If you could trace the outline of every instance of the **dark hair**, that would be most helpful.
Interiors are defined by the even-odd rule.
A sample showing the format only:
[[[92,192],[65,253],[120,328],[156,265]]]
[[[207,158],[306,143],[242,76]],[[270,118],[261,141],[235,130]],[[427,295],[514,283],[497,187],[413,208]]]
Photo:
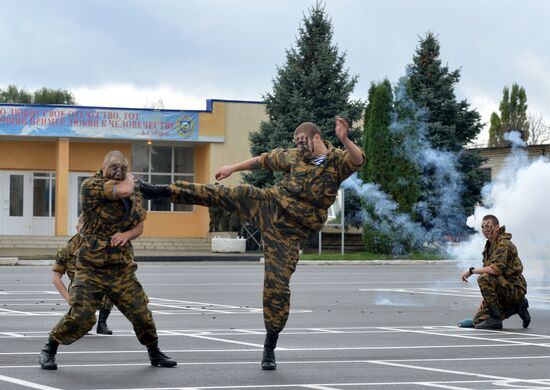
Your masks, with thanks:
[[[490,215],[485,215],[482,220],[483,221],[490,220],[492,221],[494,225],[500,225],[498,218],[496,216],[489,214]]]
[[[312,137],[316,134],[322,135],[319,129],[314,123],[310,122],[304,122],[301,124],[295,129],[294,134],[295,135],[299,133],[305,133],[308,137]]]

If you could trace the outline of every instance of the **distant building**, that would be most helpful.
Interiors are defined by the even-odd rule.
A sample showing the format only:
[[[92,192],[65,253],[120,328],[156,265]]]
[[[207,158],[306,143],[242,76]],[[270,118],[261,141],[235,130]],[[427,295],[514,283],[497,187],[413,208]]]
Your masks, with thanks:
[[[478,150],[482,157],[486,158],[487,160],[481,167],[482,170],[486,171],[488,176],[493,180],[497,177],[501,170],[505,159],[511,152],[511,147],[507,146],[495,147],[475,148],[471,150]],[[541,145],[529,145],[526,147],[530,161],[539,157],[544,156],[550,157],[550,144],[545,144]]]
[[[120,150],[127,156],[133,175],[160,185],[181,179],[203,183],[215,183],[214,173],[220,166],[237,162],[250,157],[249,133],[258,130],[262,120],[267,120],[264,102],[207,100],[207,110],[169,110],[43,105],[0,104],[0,235],[30,235],[63,236],[74,233],[76,221],[80,210],[79,191],[82,181],[100,169],[105,155],[109,150]],[[207,208],[188,205],[172,205],[167,200],[146,201],[149,212],[143,236],[158,237],[207,237],[209,220]],[[238,184],[242,176],[238,174],[224,180],[228,184]]]

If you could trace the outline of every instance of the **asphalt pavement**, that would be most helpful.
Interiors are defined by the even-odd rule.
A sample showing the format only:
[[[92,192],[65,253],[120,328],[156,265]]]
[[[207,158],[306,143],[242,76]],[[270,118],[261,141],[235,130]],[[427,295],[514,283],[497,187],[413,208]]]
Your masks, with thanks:
[[[96,335],[94,328],[89,335],[69,346],[60,346],[57,361],[60,367],[56,372],[39,369],[38,356],[50,330],[69,308],[51,284],[51,272],[48,266],[0,266],[0,389],[87,390],[252,389],[315,389],[319,390],[394,389],[550,389],[550,305],[550,291],[544,286],[528,286],[533,324],[524,330],[517,315],[506,320],[502,332],[457,328],[457,321],[473,315],[481,297],[475,283],[465,284],[459,281],[461,271],[453,264],[378,265],[356,264],[334,265],[299,265],[292,279],[291,315],[276,350],[278,369],[270,372],[261,370],[260,363],[264,335],[262,311],[263,264],[246,262],[139,264],[138,276],[148,295],[160,338],[160,348],[179,363],[174,369],[151,367],[144,347],[139,344],[128,321],[116,309],[108,320],[113,336]]]

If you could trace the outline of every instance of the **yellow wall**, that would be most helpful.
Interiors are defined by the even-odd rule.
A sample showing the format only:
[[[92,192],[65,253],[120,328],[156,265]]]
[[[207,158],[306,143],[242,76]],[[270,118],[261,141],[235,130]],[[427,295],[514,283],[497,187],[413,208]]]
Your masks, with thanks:
[[[215,182],[215,172],[222,166],[236,163],[252,157],[250,153],[250,147],[249,134],[259,130],[259,126],[261,121],[267,120],[264,104],[250,103],[242,103],[224,102],[225,108],[225,136],[224,143],[210,143],[211,153],[210,182]],[[223,180],[223,184],[236,185],[242,180],[242,174],[235,174]],[[220,103],[214,107],[217,109]]]
[[[57,141],[46,141],[0,140],[0,169],[5,170],[43,170],[54,171],[56,167]]]
[[[118,150],[124,154],[131,163],[131,143],[112,143],[90,142],[71,142],[70,145],[69,166],[70,171],[83,172],[95,172],[101,169],[105,155],[110,151],[114,150]]]
[[[64,236],[68,234],[69,195],[69,140],[66,138],[60,138],[57,143],[56,168],[56,193],[55,204],[56,208],[55,219],[55,236]]]
[[[226,134],[225,127],[225,112],[226,102],[213,102],[213,108],[211,112],[203,112],[199,113],[199,130],[200,136],[223,136]]]

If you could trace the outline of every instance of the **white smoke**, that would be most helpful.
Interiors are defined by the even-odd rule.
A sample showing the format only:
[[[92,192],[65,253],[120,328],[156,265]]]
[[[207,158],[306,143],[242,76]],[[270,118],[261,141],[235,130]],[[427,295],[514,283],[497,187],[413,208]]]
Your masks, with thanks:
[[[521,139],[518,132],[513,132],[505,134],[505,139],[511,143],[512,149],[510,154],[504,161],[503,166],[496,179],[484,187],[482,191],[484,206],[476,207],[473,215],[468,218],[467,224],[479,233],[483,215],[492,214],[498,217],[501,226],[506,225],[506,231],[512,234],[512,240],[516,245],[524,267],[524,273],[529,285],[539,285],[550,282],[550,252],[547,248],[550,242],[550,204],[549,200],[550,190],[550,163],[547,158],[539,157],[533,160],[529,160],[525,144]],[[478,265],[485,242],[481,234],[477,234],[469,241],[452,248],[450,252],[454,257],[464,261],[461,267],[466,267],[465,261],[470,261],[467,266]],[[476,264],[470,262],[477,259]]]
[[[466,217],[463,213],[461,205],[463,186],[462,176],[458,169],[458,153],[434,148],[428,138],[429,131],[426,121],[426,111],[417,107],[407,91],[407,79],[402,77],[394,89],[395,99],[395,108],[392,114],[392,122],[389,129],[399,142],[396,152],[399,156],[413,163],[420,172],[420,180],[428,190],[424,192],[424,198],[413,205],[413,213],[420,221],[413,221],[409,214],[398,212],[399,205],[387,194],[381,190],[379,185],[371,183],[364,183],[355,175],[344,182],[343,187],[354,189],[367,207],[368,211],[363,210],[359,219],[365,224],[372,227],[391,243],[393,255],[405,254],[412,249],[437,249],[445,241],[447,236],[458,236],[464,232],[464,222]]]
[[[370,207],[374,216],[362,209],[358,218],[362,224],[367,224],[374,227],[377,231],[382,233],[391,241],[393,249],[392,254],[402,254],[407,252],[404,243],[414,243],[415,246],[422,242],[425,232],[421,225],[411,220],[408,214],[397,212],[398,204],[380,189],[379,185],[372,183],[364,183],[356,173],[347,179],[342,183],[342,187],[354,190],[364,203]]]

